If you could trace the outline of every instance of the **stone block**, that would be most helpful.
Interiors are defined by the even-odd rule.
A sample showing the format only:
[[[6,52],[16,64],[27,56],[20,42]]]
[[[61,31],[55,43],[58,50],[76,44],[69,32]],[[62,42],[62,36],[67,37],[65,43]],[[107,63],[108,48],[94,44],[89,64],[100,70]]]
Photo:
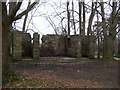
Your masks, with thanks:
[[[22,56],[27,56],[32,57],[32,48],[31,39],[32,41],[30,33],[23,33],[22,36]]]
[[[89,39],[89,58],[95,58],[95,47],[96,43],[95,38],[94,36],[90,36]]]
[[[22,58],[22,33],[19,31],[14,31],[13,34],[13,55],[14,59],[19,60]]]
[[[33,58],[35,59],[39,59],[40,55],[39,44],[39,37],[40,37],[38,33],[34,33],[33,36]]]
[[[65,40],[64,41],[65,38],[61,35],[43,35],[42,40],[42,44],[41,49],[42,47],[42,52],[41,56],[64,56]]]

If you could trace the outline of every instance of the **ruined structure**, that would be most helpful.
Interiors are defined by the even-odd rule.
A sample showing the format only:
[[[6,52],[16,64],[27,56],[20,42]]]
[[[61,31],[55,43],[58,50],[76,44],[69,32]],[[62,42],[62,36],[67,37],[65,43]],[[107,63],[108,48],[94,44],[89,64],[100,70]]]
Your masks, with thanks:
[[[22,57],[22,35],[20,31],[17,31],[13,33],[13,55],[14,59],[20,60]]]
[[[41,52],[41,56],[65,56],[65,37],[64,37],[61,35],[43,35],[42,39]]]
[[[39,59],[40,55],[39,46],[39,34],[38,33],[34,33],[33,36],[33,58],[35,59]]]
[[[34,34],[33,38],[33,42],[32,44],[32,39],[30,34],[28,33],[24,33],[20,31],[14,31],[13,34],[13,55],[14,59],[19,60],[23,57],[25,58],[25,57],[29,58],[27,57],[32,58],[33,56],[34,59],[38,59],[40,55],[39,52],[39,34],[35,33]]]
[[[23,58],[27,57],[28,59],[28,57],[32,58],[36,60],[38,60],[40,56],[45,56],[43,57],[50,56],[62,56],[75,57],[79,58],[81,57],[85,57],[94,58],[95,54],[95,37],[93,36],[85,36],[75,35],[71,35],[68,37],[69,36],[59,35],[54,35],[50,34],[46,35],[43,35],[42,40],[41,48],[39,42],[39,37],[40,37],[38,33],[34,33],[33,36],[33,38],[30,37],[32,36],[28,33],[24,33],[19,31],[14,31],[13,36],[13,55],[15,59],[21,59],[23,56]]]
[[[32,44],[31,43],[32,39],[30,34],[28,33],[21,33],[22,35],[22,56],[24,57],[28,56],[26,57],[32,57],[33,56],[32,53]]]
[[[42,38],[41,54],[41,56],[66,56],[79,57],[83,56],[85,57],[94,58],[95,54],[95,37],[93,36],[84,36],[76,35],[72,35],[69,37],[61,35],[44,35]]]

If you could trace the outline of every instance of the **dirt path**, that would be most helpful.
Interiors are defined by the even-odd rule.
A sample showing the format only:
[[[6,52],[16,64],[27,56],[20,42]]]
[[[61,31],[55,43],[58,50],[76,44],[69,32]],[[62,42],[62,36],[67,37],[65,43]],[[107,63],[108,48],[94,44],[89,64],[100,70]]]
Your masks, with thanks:
[[[86,60],[79,60],[71,59],[71,62],[70,59],[64,59],[64,60],[60,58],[56,59],[52,58],[52,59],[41,58],[40,60],[32,61],[30,60],[26,61],[22,61],[15,63],[11,64],[11,67],[16,69],[16,70],[29,75],[37,77],[45,77],[54,78],[56,80],[63,82],[63,83],[71,85],[71,87],[76,88],[118,88],[118,62],[116,61],[101,61],[85,59]]]

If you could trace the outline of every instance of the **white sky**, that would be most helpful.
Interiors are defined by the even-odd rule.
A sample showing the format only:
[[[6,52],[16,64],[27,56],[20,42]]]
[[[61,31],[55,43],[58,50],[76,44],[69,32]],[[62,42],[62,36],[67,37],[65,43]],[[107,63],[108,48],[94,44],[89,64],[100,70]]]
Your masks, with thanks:
[[[54,31],[52,27],[46,19],[46,17],[50,16],[54,23],[58,26],[59,26],[60,20],[59,16],[55,17],[57,11],[57,13],[59,13],[65,10],[66,10],[66,1],[68,0],[40,0],[40,4],[37,5],[38,8],[36,9],[35,7],[31,12],[30,11],[28,15],[27,26],[28,24],[28,23],[31,17],[32,13],[36,12],[34,13],[36,14],[34,14],[32,19],[29,25],[29,29],[33,29],[34,31],[39,33],[41,37],[42,33],[43,35],[48,34],[54,34]],[[17,29],[21,31],[22,29],[21,30],[23,23],[24,16],[23,18],[17,21],[16,22],[16,29]],[[22,6],[18,13],[24,10],[27,6],[27,3],[29,2],[24,1]],[[75,5],[74,9],[77,11],[78,11],[78,0],[73,0]],[[87,22],[88,24],[88,20],[90,13],[86,13],[86,30],[88,25]],[[89,2],[90,7],[91,6],[91,2],[88,1],[92,1],[90,0],[85,0],[85,3],[88,3]],[[62,17],[67,15],[65,14],[67,13],[65,13],[61,14]],[[109,13],[110,9],[106,9],[107,11],[107,13]],[[76,19],[78,19],[78,15],[76,13]],[[31,31],[27,31],[30,32],[32,34],[33,32]],[[94,22],[95,20],[97,18],[94,18]],[[107,0],[106,0],[104,1],[109,1]],[[71,10],[71,7],[70,8]]]

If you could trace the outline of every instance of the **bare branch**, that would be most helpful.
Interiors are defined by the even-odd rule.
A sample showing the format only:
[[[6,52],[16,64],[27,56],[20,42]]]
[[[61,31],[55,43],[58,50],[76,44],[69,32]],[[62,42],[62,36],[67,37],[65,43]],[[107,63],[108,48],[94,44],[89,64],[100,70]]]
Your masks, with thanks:
[[[56,27],[54,23],[53,22],[49,16],[49,20],[48,18],[46,18],[47,20],[50,24],[54,30],[57,35]]]
[[[13,21],[23,18],[21,17],[25,15],[30,11],[31,11],[31,9],[39,2],[33,2],[28,8],[21,13],[14,17]]]
[[[18,10],[19,10],[22,3],[23,2],[18,2],[17,5],[15,5],[9,16],[12,18],[10,19],[13,19],[14,15],[15,17]],[[13,3],[12,1],[11,3]],[[22,1],[23,1],[24,0],[22,0]]]

